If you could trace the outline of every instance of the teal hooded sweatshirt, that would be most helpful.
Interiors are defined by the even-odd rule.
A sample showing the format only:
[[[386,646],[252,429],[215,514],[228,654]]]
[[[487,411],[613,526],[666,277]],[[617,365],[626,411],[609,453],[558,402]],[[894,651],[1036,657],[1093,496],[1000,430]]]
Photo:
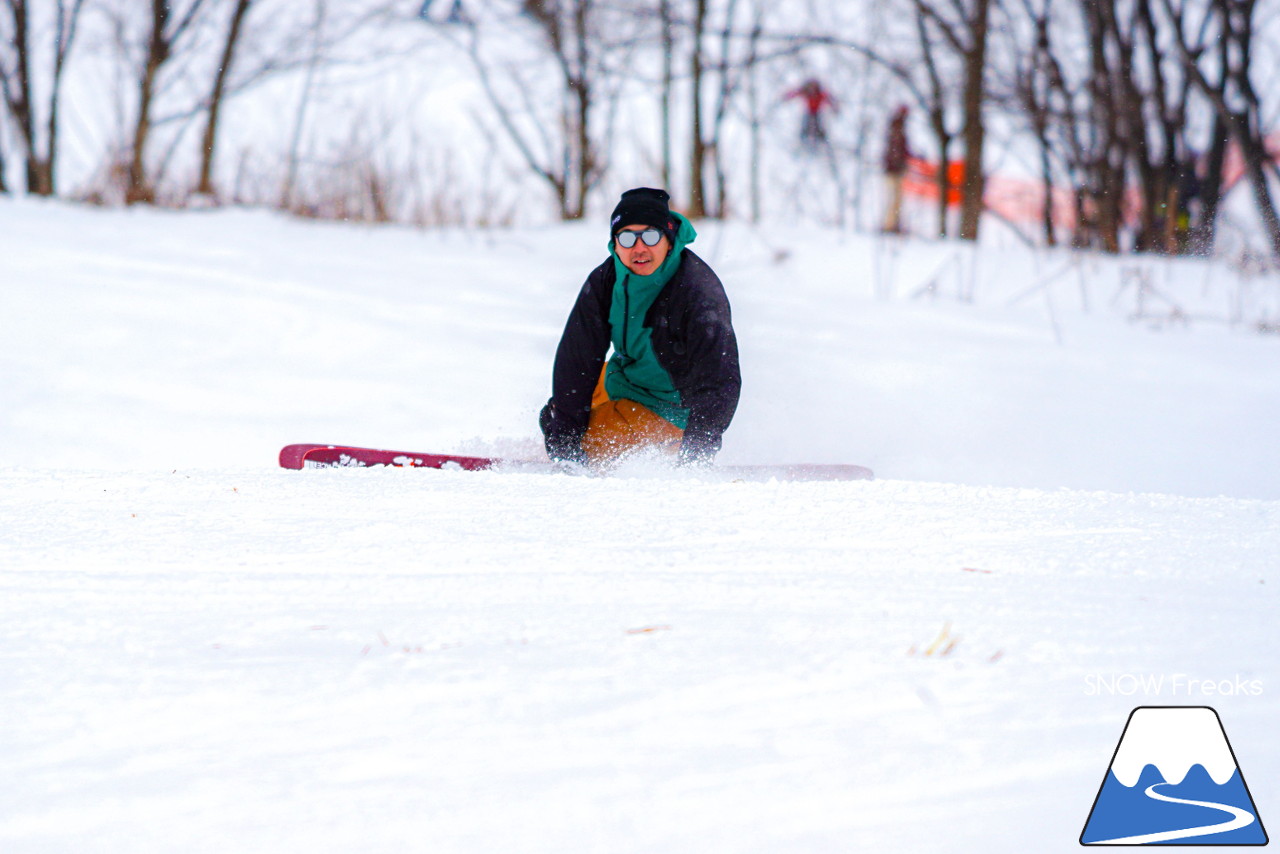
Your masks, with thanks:
[[[677,227],[672,248],[661,266],[647,276],[639,276],[628,269],[619,258],[612,240],[608,244],[616,275],[609,316],[613,354],[607,363],[605,389],[611,399],[629,399],[641,404],[681,429],[686,427],[689,413],[669,374],[660,364],[652,343],[652,330],[644,325],[646,314],[662,290],[670,281],[682,263],[684,249],[696,239],[696,232],[692,224],[680,214],[671,212]]]

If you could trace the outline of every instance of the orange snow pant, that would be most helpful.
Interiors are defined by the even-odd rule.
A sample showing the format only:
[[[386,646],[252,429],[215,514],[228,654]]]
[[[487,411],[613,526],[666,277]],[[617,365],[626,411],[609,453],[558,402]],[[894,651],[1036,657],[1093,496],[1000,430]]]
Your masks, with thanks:
[[[602,371],[594,392],[587,430],[582,440],[582,448],[587,457],[589,465],[594,468],[608,468],[619,462],[621,458],[634,451],[651,448],[673,455],[679,451],[684,431],[641,404],[627,399],[611,400],[605,388],[605,370]]]

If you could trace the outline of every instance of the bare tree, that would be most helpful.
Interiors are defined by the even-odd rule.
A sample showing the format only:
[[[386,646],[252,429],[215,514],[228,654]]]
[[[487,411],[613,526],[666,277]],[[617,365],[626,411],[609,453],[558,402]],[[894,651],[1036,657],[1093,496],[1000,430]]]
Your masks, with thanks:
[[[1057,87],[1055,83],[1060,78],[1051,43],[1047,0],[1041,8],[1036,8],[1031,0],[1023,0],[1023,10],[1029,20],[1032,39],[1029,48],[1020,52],[1022,59],[1015,68],[1012,86],[1015,102],[1026,117],[1038,149],[1040,175],[1044,197],[1041,209],[1041,225],[1046,245],[1054,247],[1057,243],[1053,213],[1053,193],[1054,177],[1051,129],[1053,122],[1053,101]]]
[[[1000,90],[992,94],[993,105],[1004,110],[1015,125],[1024,126],[1036,145],[1037,166],[1042,187],[1040,222],[1045,244],[1058,245],[1057,196],[1065,185],[1079,201],[1072,244],[1086,246],[1089,236],[1085,186],[1088,166],[1092,161],[1091,141],[1096,137],[1090,124],[1089,97],[1086,91],[1089,55],[1080,6],[1073,0],[1020,0],[1018,12],[1001,36],[1008,58],[994,68]]]
[[[1231,66],[1232,43],[1227,39],[1216,39],[1209,43],[1208,36],[1216,16],[1212,6],[1205,7],[1198,23],[1186,19],[1186,7],[1178,11],[1166,4],[1174,32],[1179,56],[1184,63],[1212,52],[1209,65],[1218,71],[1212,80],[1206,75],[1198,75],[1195,68],[1188,68],[1188,77],[1192,85],[1206,96],[1215,112],[1203,158],[1203,172],[1200,188],[1201,211],[1198,220],[1189,224],[1188,250],[1196,254],[1210,254],[1215,242],[1218,211],[1223,190],[1223,169],[1231,133],[1226,112],[1217,108],[1219,104],[1226,105],[1229,80],[1226,70]]]
[[[37,195],[50,196],[56,192],[56,164],[58,148],[61,91],[66,63],[75,40],[84,0],[57,0],[53,10],[50,80],[47,101],[44,106],[44,131],[40,132],[34,92],[34,79],[39,72],[35,67],[31,8],[26,0],[3,0],[0,4],[0,43],[8,48],[0,53],[0,85],[7,108],[15,123],[25,152],[27,191]]]
[[[591,129],[591,115],[594,81],[592,73],[592,56],[599,34],[592,30],[592,4],[590,0],[570,0],[566,4],[549,0],[525,0],[525,10],[541,27],[562,76],[567,98],[566,113],[569,164],[564,173],[565,182],[560,189],[561,211],[565,219],[581,218],[585,214],[586,196],[598,178],[597,153],[592,146]]]
[[[689,215],[697,217],[711,216],[723,218],[730,214],[729,190],[735,159],[726,155],[729,142],[727,135],[732,117],[744,118],[748,125],[749,190],[754,218],[760,209],[760,131],[764,120],[759,99],[757,73],[761,66],[783,57],[792,60],[797,53],[823,42],[815,37],[773,34],[770,38],[780,48],[767,54],[764,50],[766,1],[760,0],[746,4],[731,0],[717,6],[698,0],[687,26],[691,43],[689,65],[691,114],[690,181]],[[709,114],[704,95],[714,93]],[[709,189],[708,176],[714,181]]]
[[[920,31],[923,45],[930,43],[936,33],[960,61],[962,86],[960,93],[960,110],[963,117],[961,135],[964,145],[964,172],[961,189],[961,213],[959,235],[961,239],[976,240],[983,211],[983,198],[985,183],[983,156],[986,130],[983,113],[986,102],[987,47],[990,28],[991,0],[950,0],[948,9],[930,0],[915,0],[916,13],[922,21]],[[939,169],[945,171],[947,161],[941,160]]]
[[[230,17],[209,100],[207,120],[201,142],[201,156],[199,176],[195,193],[213,196],[214,192],[212,176],[218,125],[229,74],[234,61],[244,21],[255,0],[236,0]]]
[[[694,159],[702,158],[702,216],[710,215],[722,218],[728,215],[728,177],[727,158],[722,155],[725,145],[725,129],[734,103],[753,69],[755,45],[749,36],[746,40],[747,54],[741,57],[736,55],[735,45],[743,34],[737,29],[737,13],[740,6],[739,0],[727,0],[724,9],[724,17],[719,26],[718,55],[713,58],[705,56],[699,64],[703,75],[709,70],[715,74],[715,100],[708,136],[706,131],[707,123],[701,120],[701,109],[697,114],[704,131],[694,137],[695,146]],[[711,195],[714,204],[707,204],[706,187],[706,161],[709,157],[713,164],[714,191]],[[699,185],[695,182],[693,186],[696,192]]]
[[[955,135],[948,126],[947,117],[948,88],[941,73],[934,40],[930,34],[930,17],[920,12],[917,2],[916,29],[927,85],[925,89],[916,84],[913,76],[904,65],[895,64],[894,68],[915,95],[929,117],[929,125],[933,133],[938,152],[938,166],[936,177],[938,200],[938,236],[945,237],[948,232],[948,209],[950,201],[950,172],[948,168],[950,147]]]
[[[697,218],[705,216],[707,211],[706,200],[705,173],[707,154],[707,144],[704,136],[703,121],[702,88],[704,72],[704,41],[708,8],[708,0],[695,0],[691,27],[690,82],[691,131],[690,164],[690,197],[687,209],[690,216]]]
[[[149,29],[145,57],[138,79],[139,90],[136,120],[131,147],[131,154],[125,198],[126,203],[154,203],[155,189],[148,176],[146,160],[147,145],[153,128],[152,110],[161,70],[173,57],[180,39],[190,32],[205,5],[205,0],[191,0],[175,15],[175,4],[169,0],[150,0]]]
[[[748,54],[746,59],[747,83],[747,113],[750,135],[750,173],[749,188],[751,219],[753,224],[759,224],[762,211],[762,127],[763,123],[758,78],[763,30],[764,6],[762,2],[756,2],[754,6],[753,22],[748,41]]]
[[[1172,252],[1177,249],[1175,236],[1180,205],[1181,177],[1191,148],[1187,140],[1187,105],[1191,87],[1188,79],[1172,50],[1164,20],[1158,20],[1151,0],[1133,0],[1132,15],[1135,22],[1133,55],[1135,68],[1127,75],[1131,109],[1144,120],[1129,123],[1132,156],[1142,198],[1138,242],[1141,249]]]
[[[1054,242],[1050,195],[1055,176],[1065,176],[1077,195],[1077,245],[1086,245],[1095,236],[1106,251],[1120,252],[1123,225],[1136,223],[1134,247],[1141,250],[1184,251],[1189,242],[1203,248],[1211,243],[1227,129],[1223,113],[1218,114],[1207,139],[1193,145],[1195,129],[1188,119],[1207,104],[1229,100],[1227,73],[1232,58],[1245,55],[1230,39],[1218,38],[1211,4],[1171,0],[1080,0],[1063,5],[1052,0],[1022,0],[1017,38],[1027,37],[1016,54],[1021,57],[1006,73],[1010,115],[1027,125],[1038,146],[1046,202],[1041,214],[1047,242]],[[1190,212],[1184,195],[1199,191],[1203,212],[1188,233],[1181,231]],[[1189,179],[1199,152],[1206,152],[1202,184]],[[1202,84],[1184,67],[1191,56],[1201,61]]]
[[[1210,0],[1209,8],[1213,18],[1212,36],[1222,48],[1206,65],[1216,66],[1219,76],[1216,83],[1200,62],[1208,47],[1203,39],[1190,44],[1185,27],[1186,5],[1175,6],[1173,0],[1163,0],[1166,11],[1175,22],[1179,33],[1177,47],[1193,84],[1212,104],[1218,120],[1217,127],[1225,129],[1240,148],[1258,212],[1263,223],[1273,255],[1280,259],[1280,221],[1267,181],[1267,170],[1275,168],[1267,151],[1261,125],[1260,102],[1252,81],[1253,72],[1254,20],[1257,9],[1256,0]]]
[[[287,159],[286,172],[281,193],[280,207],[286,210],[293,210],[295,205],[303,135],[307,114],[315,88],[317,75],[325,55],[326,27],[328,9],[326,0],[316,0],[314,21],[311,30],[311,40],[309,54],[305,68],[302,91],[294,121]]]
[[[519,0],[518,14],[531,24],[537,47],[549,59],[558,79],[559,91],[552,103],[555,117],[547,121],[547,94],[530,92],[524,69],[510,69],[515,80],[500,79],[499,63],[485,52],[484,35],[488,22],[469,19],[465,30],[465,48],[487,98],[502,127],[530,170],[553,189],[560,217],[568,221],[585,216],[587,197],[605,172],[604,160],[596,139],[595,119],[601,90],[608,84],[603,68],[603,57],[611,47],[598,20],[602,7],[592,0]],[[502,16],[504,7],[495,6],[491,12],[507,32],[517,22]],[[512,100],[519,99],[521,110],[513,106]]]
[[[1130,120],[1125,69],[1129,63],[1124,53],[1129,42],[1119,36],[1114,0],[1083,1],[1089,49],[1090,130],[1095,141],[1090,151],[1088,196],[1094,207],[1093,216],[1095,228],[1105,251],[1120,252],[1120,231],[1124,218],[1126,179],[1130,137],[1126,126]]]
[[[961,191],[960,239],[977,240],[984,205],[985,176],[984,169],[984,147],[986,132],[983,112],[986,101],[985,76],[991,0],[974,0],[971,16],[966,17],[966,40],[964,48],[963,140],[965,144],[964,175]]]
[[[1209,145],[1205,153],[1200,188],[1201,209],[1198,219],[1190,223],[1188,238],[1188,251],[1194,255],[1211,255],[1216,239],[1217,218],[1223,190],[1223,169],[1226,157],[1226,149],[1230,135],[1226,124],[1220,116],[1215,115],[1210,136]]]
[[[671,0],[660,0],[659,15],[661,30],[662,72],[660,113],[661,119],[661,143],[662,155],[661,178],[663,187],[670,189],[672,181],[672,149],[671,104],[675,76],[674,67],[675,40],[673,11],[671,7]]]

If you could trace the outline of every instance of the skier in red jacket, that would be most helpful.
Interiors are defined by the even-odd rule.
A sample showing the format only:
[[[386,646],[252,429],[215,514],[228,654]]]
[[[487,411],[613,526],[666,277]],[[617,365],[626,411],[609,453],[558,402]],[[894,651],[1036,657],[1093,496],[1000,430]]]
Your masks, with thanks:
[[[829,108],[834,111],[838,111],[839,107],[835,98],[825,90],[816,78],[810,78],[800,87],[786,94],[784,100],[799,98],[803,100],[805,110],[800,132],[801,145],[811,151],[827,144],[827,139],[822,117],[823,110]]]

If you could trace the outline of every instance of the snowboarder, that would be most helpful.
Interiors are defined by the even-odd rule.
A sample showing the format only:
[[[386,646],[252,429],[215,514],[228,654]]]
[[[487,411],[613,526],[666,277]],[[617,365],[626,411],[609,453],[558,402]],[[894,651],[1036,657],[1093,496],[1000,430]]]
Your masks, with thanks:
[[[805,103],[800,133],[801,147],[810,151],[814,151],[827,144],[827,138],[822,118],[823,110],[829,108],[836,112],[839,108],[836,99],[822,87],[821,83],[815,78],[810,78],[800,87],[786,94],[784,100],[799,98]]]
[[[890,119],[883,158],[883,169],[885,177],[886,204],[882,230],[887,233],[902,233],[901,214],[903,195],[903,182],[908,169],[909,160],[913,156],[907,136],[905,126],[909,111],[908,105],[900,104],[895,110]]]
[[[551,397],[539,417],[549,457],[607,470],[630,452],[652,447],[674,456],[679,464],[709,462],[720,449],[722,436],[736,410],[740,389],[738,352],[728,301],[721,282],[706,262],[686,248],[697,236],[690,221],[670,209],[667,191],[640,187],[623,193],[611,216],[610,257],[589,274],[572,309],[554,359]]]

